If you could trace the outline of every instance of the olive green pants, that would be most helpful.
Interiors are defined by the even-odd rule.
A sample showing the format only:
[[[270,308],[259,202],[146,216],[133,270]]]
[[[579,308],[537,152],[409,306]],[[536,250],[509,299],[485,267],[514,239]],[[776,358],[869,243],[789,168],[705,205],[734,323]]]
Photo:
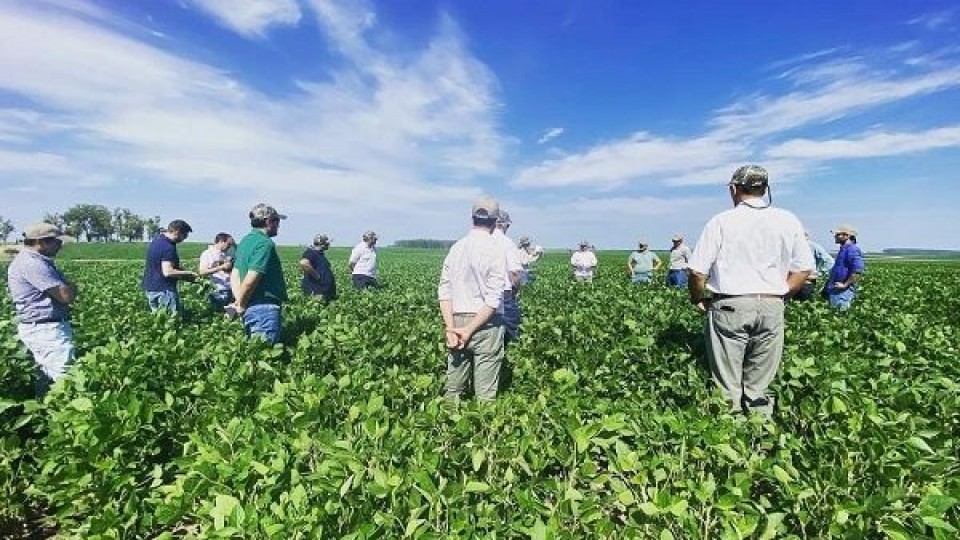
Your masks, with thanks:
[[[766,393],[777,372],[782,356],[784,341],[784,304],[780,298],[734,297],[714,301],[710,304],[705,325],[705,333],[710,370],[713,379],[730,402],[733,409],[771,414],[773,409],[773,401]]]
[[[455,399],[462,397],[471,381],[471,373],[474,393],[478,400],[485,401],[493,400],[496,396],[499,384],[501,365],[505,355],[504,342],[505,328],[500,315],[494,315],[490,320],[473,334],[464,349],[451,352],[448,356],[447,371],[447,378],[445,386],[445,398]],[[475,314],[454,314],[454,324],[457,328],[467,326]]]

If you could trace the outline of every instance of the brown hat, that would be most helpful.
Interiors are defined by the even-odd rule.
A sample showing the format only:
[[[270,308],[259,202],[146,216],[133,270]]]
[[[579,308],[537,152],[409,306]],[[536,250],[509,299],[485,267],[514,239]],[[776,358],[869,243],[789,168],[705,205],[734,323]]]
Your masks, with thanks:
[[[24,238],[28,240],[39,240],[49,238],[54,238],[62,236],[63,232],[59,228],[52,224],[43,222],[26,227],[24,231]]]

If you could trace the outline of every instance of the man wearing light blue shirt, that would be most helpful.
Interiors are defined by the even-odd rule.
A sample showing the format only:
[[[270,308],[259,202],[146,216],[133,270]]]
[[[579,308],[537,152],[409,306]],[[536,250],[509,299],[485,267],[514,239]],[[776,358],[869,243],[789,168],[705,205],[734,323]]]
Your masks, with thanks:
[[[75,357],[72,328],[70,324],[70,305],[77,296],[77,287],[67,280],[52,260],[62,248],[61,233],[56,226],[46,223],[41,223],[27,228],[24,233],[24,248],[9,265],[7,283],[17,316],[17,336],[29,349],[39,369],[36,391],[37,398],[45,396],[51,383],[62,378]]]

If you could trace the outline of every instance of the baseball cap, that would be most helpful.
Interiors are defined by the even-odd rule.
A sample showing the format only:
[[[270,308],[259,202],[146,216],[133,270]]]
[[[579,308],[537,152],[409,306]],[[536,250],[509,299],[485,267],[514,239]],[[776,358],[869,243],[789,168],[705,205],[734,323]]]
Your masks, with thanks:
[[[728,185],[733,185],[754,188],[768,185],[769,177],[766,169],[758,165],[743,165],[735,170]]]
[[[472,217],[479,219],[490,219],[499,217],[500,214],[499,205],[497,201],[490,197],[484,196],[473,203],[472,210]]]
[[[28,240],[39,240],[49,238],[55,238],[60,236],[64,233],[57,227],[55,225],[43,222],[26,227],[24,231],[24,238]]]
[[[671,240],[675,241],[679,241],[683,240],[683,236],[681,234],[677,233],[678,234],[674,234],[671,238]]]
[[[273,218],[282,220],[287,218],[287,215],[279,214],[275,208],[265,203],[257,203],[251,210],[249,214],[250,219],[260,219],[267,220]]]
[[[579,244],[580,247],[590,246],[590,244],[588,240],[582,240]]]
[[[847,234],[851,236],[857,236],[857,232],[856,228],[849,224],[840,224],[831,231],[835,234],[839,233],[843,233]]]
[[[644,239],[642,239],[638,241],[638,246],[647,246],[650,244]]]
[[[328,236],[323,234],[316,234],[313,240],[313,244],[316,246],[328,245],[330,244],[330,240]]]
[[[509,214],[506,210],[501,209],[498,213],[498,217],[497,219],[498,223],[503,224],[512,224],[511,218]]]
[[[531,242],[530,238],[527,236],[523,236],[518,239],[518,245],[521,246],[525,246],[530,244]]]
[[[369,242],[379,239],[374,231],[367,231],[362,235],[362,240],[365,242]]]

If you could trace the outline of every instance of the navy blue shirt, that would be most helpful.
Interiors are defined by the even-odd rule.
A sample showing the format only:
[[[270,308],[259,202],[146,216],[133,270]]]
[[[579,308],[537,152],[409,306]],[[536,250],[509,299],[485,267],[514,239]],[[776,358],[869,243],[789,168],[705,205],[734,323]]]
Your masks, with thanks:
[[[851,274],[858,273],[863,273],[865,269],[865,261],[861,250],[858,245],[852,242],[848,241],[840,248],[830,273],[830,283],[845,282],[850,278]]]
[[[332,270],[331,266],[323,251],[316,249],[309,248],[302,254],[302,259],[307,259],[310,264],[319,275],[320,280],[316,280],[309,276],[304,275],[301,283],[303,290],[306,294],[318,295],[323,296],[327,301],[335,299],[337,295],[335,279]]]
[[[166,261],[171,263],[175,269],[180,269],[180,261],[177,251],[176,244],[165,235],[161,233],[155,237],[148,247],[146,257],[146,263],[141,284],[143,290],[150,292],[177,291],[177,279],[164,277],[162,270],[162,262]]]

